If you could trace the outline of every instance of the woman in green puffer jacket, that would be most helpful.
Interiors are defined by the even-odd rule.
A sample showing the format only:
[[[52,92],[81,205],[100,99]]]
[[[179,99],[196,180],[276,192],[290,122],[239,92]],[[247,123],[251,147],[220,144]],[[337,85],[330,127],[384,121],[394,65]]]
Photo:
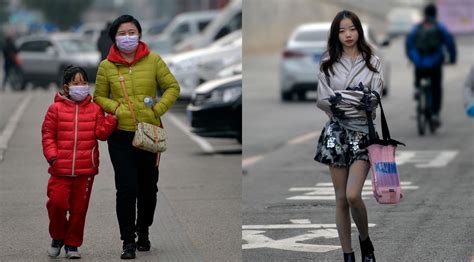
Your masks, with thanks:
[[[145,122],[160,126],[161,122],[160,117],[164,115],[177,99],[180,91],[178,83],[160,56],[149,51],[147,45],[140,41],[141,33],[141,26],[135,18],[129,15],[122,15],[115,20],[110,27],[109,36],[114,42],[106,59],[101,62],[98,70],[94,95],[94,101],[101,106],[103,110],[118,117],[118,124],[117,128],[108,139],[109,154],[114,168],[117,202],[116,209],[120,230],[121,238],[123,242],[121,259],[135,259],[135,250],[144,251],[150,250],[150,244],[148,236],[148,229],[152,223],[157,199],[159,171],[157,165],[157,155],[131,146],[135,130],[135,125],[129,105],[125,96],[119,80],[119,71],[124,79],[125,86],[138,122]],[[148,96],[155,98],[157,94],[157,86],[164,92],[159,100],[151,109],[144,104],[144,98]],[[134,242],[137,234],[138,240]]]

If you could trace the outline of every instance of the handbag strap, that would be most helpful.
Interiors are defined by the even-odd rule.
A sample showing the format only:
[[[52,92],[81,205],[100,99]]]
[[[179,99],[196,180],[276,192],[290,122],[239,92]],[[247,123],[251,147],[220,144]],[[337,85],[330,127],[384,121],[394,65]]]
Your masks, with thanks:
[[[132,104],[128,95],[128,93],[125,86],[125,81],[124,77],[120,71],[118,67],[117,68],[117,73],[118,71],[120,85],[121,87],[128,104],[129,108],[130,108],[133,120],[136,126],[138,124],[135,112]]]
[[[372,118],[372,111],[366,111],[368,121],[369,133],[370,144],[376,143],[389,144],[396,145],[400,144],[401,145],[405,145],[405,144],[396,140],[391,139],[390,133],[387,122],[384,112],[382,104],[380,95],[375,91],[371,91],[377,99],[377,101],[380,107],[381,113],[381,124],[382,134],[383,140],[378,139],[376,136],[375,129]]]

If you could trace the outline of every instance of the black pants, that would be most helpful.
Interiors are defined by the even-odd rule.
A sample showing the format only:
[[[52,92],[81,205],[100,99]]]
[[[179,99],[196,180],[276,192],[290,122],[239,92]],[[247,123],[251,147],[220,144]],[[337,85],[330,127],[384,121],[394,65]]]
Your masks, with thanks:
[[[115,174],[116,198],[116,210],[120,229],[121,239],[126,243],[134,242],[136,230],[148,232],[148,227],[152,225],[157,199],[159,171],[156,165],[156,154],[145,151],[132,146],[132,142],[134,133],[130,132],[115,130],[108,140],[108,147]]]
[[[432,95],[433,99],[432,108],[434,114],[439,114],[441,109],[442,97],[442,91],[441,87],[442,79],[442,70],[441,66],[429,69],[421,69],[415,68],[415,86],[419,88],[421,78],[425,77],[431,79],[432,87]]]

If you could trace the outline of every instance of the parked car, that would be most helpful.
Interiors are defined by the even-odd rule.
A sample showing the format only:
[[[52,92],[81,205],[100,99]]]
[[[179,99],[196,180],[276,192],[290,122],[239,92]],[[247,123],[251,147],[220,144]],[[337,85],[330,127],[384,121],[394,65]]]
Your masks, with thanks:
[[[100,61],[100,54],[92,44],[86,41],[78,34],[66,33],[55,33],[51,34],[38,36],[29,36],[18,39],[16,43],[19,48],[19,55],[23,77],[22,89],[24,89],[28,81],[38,85],[46,85],[52,82],[56,83],[60,87],[64,68],[70,64],[83,67],[86,71],[91,82],[95,81],[98,65]]]
[[[193,50],[198,48],[202,48],[207,46],[219,39],[235,31],[242,29],[242,0],[232,0],[218,15],[205,29],[202,33],[195,36],[187,39],[181,42],[173,48],[176,53]]]
[[[422,20],[422,16],[419,10],[415,8],[409,7],[405,7],[401,8],[395,8],[391,10],[387,15],[387,34],[389,39],[395,37],[399,35],[405,35],[409,33],[416,24]]]
[[[217,73],[216,78],[222,78],[231,76],[236,75],[242,74],[242,62],[239,63],[235,64],[234,64],[225,68],[224,68]],[[201,77],[202,78],[203,78],[202,74]]]
[[[242,140],[242,75],[237,75],[231,77],[214,80],[205,83],[199,86],[194,92],[190,103],[187,108],[187,115],[194,133],[201,136],[206,137],[236,138],[241,144]]]
[[[188,38],[201,33],[212,20],[218,15],[218,11],[211,10],[209,11],[204,11],[188,12],[180,14],[173,18],[173,19],[160,34],[144,34],[143,40],[148,44],[151,50],[163,54],[169,53],[172,51],[172,47],[178,43]]]
[[[327,41],[331,23],[313,23],[311,24],[304,24],[297,27],[292,33],[282,53],[282,58],[280,62],[280,86],[281,99],[284,101],[289,101],[296,95],[299,100],[305,100],[307,91],[315,91],[317,88],[320,59],[327,46]],[[374,37],[372,30],[368,25],[363,24],[363,28],[367,41],[374,49],[376,55],[380,57],[383,63],[382,67],[385,81],[384,94],[388,93],[389,73],[389,65],[388,61],[384,59],[382,54],[377,47],[377,42]]]
[[[174,55],[163,56],[164,61],[167,63],[171,71],[178,81],[180,85],[180,99],[189,99],[191,96],[195,88],[205,80],[200,78],[200,64],[214,65],[218,65],[218,67],[213,69],[217,74],[219,68],[223,68],[241,61],[242,59],[242,32],[239,30],[217,41],[210,46],[206,48],[199,49]]]

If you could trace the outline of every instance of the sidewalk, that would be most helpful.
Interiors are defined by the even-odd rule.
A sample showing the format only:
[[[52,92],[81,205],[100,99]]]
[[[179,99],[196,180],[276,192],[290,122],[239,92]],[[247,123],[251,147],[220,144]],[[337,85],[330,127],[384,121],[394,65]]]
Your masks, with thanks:
[[[137,252],[137,261],[241,261],[241,219],[240,215],[241,175],[241,155],[222,156],[204,155],[192,141],[172,124],[168,122],[169,150],[162,157],[160,174],[158,203],[154,223],[150,231],[152,250],[148,252]],[[52,92],[36,92],[24,113],[4,155],[4,160],[0,164],[0,237],[0,261],[49,261],[46,250],[50,242],[46,206],[47,164],[42,154],[41,141],[41,125],[48,106],[53,101],[53,96]],[[82,261],[120,261],[121,244],[115,210],[115,193],[113,173],[105,142],[100,142],[100,172],[95,181],[86,223],[84,243],[80,250],[83,257]],[[63,252],[60,259],[64,259]]]

